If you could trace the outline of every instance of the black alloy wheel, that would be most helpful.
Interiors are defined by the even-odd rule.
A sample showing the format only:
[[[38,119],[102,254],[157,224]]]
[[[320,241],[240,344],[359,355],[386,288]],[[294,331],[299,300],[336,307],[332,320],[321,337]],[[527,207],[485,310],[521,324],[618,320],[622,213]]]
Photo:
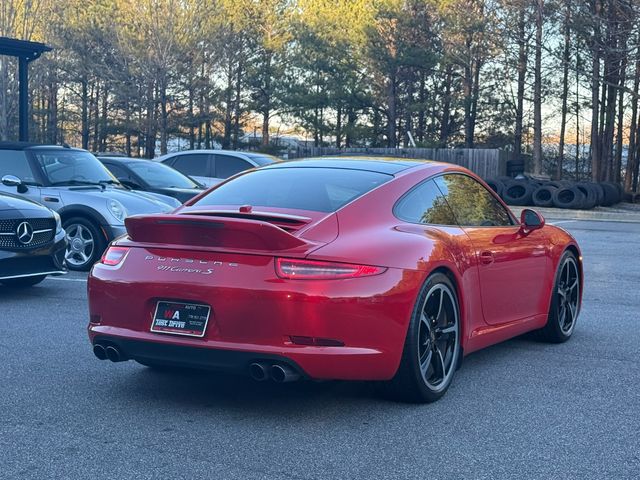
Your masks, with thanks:
[[[388,386],[388,391],[394,396],[406,401],[419,403],[436,401],[444,395],[451,383],[459,362],[460,352],[460,318],[458,300],[454,286],[447,276],[438,272],[429,276],[421,291],[409,325],[400,366],[396,375]]]
[[[579,312],[581,280],[577,259],[571,251],[566,251],[560,261],[556,276],[547,323],[544,328],[539,331],[542,339],[554,343],[566,342],[571,336],[574,330]]]

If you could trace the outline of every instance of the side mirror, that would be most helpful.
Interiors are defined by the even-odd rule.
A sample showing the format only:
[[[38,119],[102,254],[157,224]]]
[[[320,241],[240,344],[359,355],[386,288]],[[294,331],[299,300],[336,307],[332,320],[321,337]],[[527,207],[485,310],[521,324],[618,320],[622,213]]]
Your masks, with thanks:
[[[535,230],[543,228],[545,224],[545,221],[542,215],[535,211],[531,209],[523,209],[521,213],[521,219],[520,221],[521,225],[520,229],[523,234],[527,234]]]
[[[24,193],[29,189],[21,180],[21,179],[13,175],[6,175],[2,177],[2,184],[9,187],[16,187],[19,193]]]
[[[13,187],[17,187],[21,185],[22,181],[17,177],[13,175],[6,175],[2,177],[2,183],[6,186]]]

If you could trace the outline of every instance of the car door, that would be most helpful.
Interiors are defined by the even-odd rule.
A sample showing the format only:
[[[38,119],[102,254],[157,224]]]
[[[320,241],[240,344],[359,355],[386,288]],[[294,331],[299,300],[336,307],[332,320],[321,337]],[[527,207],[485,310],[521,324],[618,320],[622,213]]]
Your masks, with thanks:
[[[0,190],[11,193],[18,194],[36,201],[41,202],[41,175],[30,161],[27,153],[23,150],[0,150],[0,179],[5,176],[10,175],[18,178],[25,184],[19,188],[12,186],[7,186],[0,182]],[[26,190],[20,192],[25,186]]]
[[[245,159],[231,155],[221,154],[215,153],[215,177],[221,181],[243,171],[254,168],[254,165]]]
[[[461,281],[459,287],[464,293],[461,297],[469,333],[486,326],[482,310],[481,294],[476,287],[479,283],[477,263],[475,259],[475,251],[466,232],[457,223],[455,216],[433,179],[428,179],[415,186],[400,199],[394,208],[394,216],[408,223],[397,228],[402,231],[424,235],[431,239],[438,238],[431,250],[425,253],[423,262],[430,262],[433,257],[439,259],[448,257],[441,250],[446,249]]]
[[[470,176],[458,173],[443,174],[434,179],[455,216],[458,223],[468,236],[473,247],[478,266],[483,314],[487,323],[495,325],[523,319],[545,313],[548,308],[545,302],[549,288],[548,282],[550,265],[549,256],[549,242],[544,229],[533,231],[525,235],[500,201],[478,181]]]
[[[216,183],[213,166],[212,155],[205,153],[188,152],[190,153],[182,153],[177,155],[168,161],[166,163],[182,173],[191,177],[203,184],[210,186]]]

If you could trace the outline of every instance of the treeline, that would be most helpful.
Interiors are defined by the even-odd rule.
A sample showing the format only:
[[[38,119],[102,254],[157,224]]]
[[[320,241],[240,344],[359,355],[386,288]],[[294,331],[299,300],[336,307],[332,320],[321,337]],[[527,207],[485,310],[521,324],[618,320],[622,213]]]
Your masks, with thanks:
[[[210,147],[214,141],[226,148],[240,148],[244,134],[257,132],[263,149],[271,149],[270,136],[293,131],[306,136],[316,145],[357,146],[494,147],[532,156],[531,170],[551,175],[623,182],[628,190],[637,190],[640,138],[638,99],[640,76],[640,4],[633,0],[65,0],[4,0],[0,7],[0,35],[42,41],[55,48],[32,65],[32,139],[47,142],[66,142],[96,151],[121,150],[130,155],[151,157],[166,152],[173,139],[182,139],[189,148]],[[15,63],[4,56],[0,65],[0,138],[17,137]]]

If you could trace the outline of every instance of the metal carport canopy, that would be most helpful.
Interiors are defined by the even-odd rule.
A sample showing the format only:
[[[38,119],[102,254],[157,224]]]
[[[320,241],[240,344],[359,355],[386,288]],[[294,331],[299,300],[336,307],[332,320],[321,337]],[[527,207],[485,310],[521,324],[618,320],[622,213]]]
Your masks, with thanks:
[[[44,52],[51,51],[52,48],[42,43],[15,39],[4,37],[0,37],[0,55],[17,57],[19,62],[19,141],[28,141],[28,64],[39,57]]]

